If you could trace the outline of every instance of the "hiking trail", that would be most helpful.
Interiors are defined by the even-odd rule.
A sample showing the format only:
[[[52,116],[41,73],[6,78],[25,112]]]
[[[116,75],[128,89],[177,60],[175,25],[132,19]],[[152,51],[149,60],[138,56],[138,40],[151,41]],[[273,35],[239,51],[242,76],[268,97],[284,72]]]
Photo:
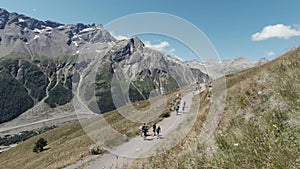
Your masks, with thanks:
[[[205,85],[201,83],[201,91],[195,91],[189,92],[183,96],[180,102],[180,114],[176,116],[176,112],[174,111],[170,113],[170,117],[164,119],[157,124],[161,126],[161,133],[159,138],[156,136],[152,136],[152,126],[148,126],[149,130],[148,133],[151,136],[147,136],[145,140],[140,135],[130,139],[129,141],[122,144],[114,148],[108,153],[106,153],[100,156],[90,156],[85,159],[79,161],[65,168],[66,169],[72,169],[79,168],[84,165],[84,169],[105,169],[112,168],[116,169],[125,167],[131,162],[138,158],[148,157],[151,156],[151,151],[156,146],[163,142],[174,131],[179,127],[181,123],[185,120],[189,113],[192,105],[192,100],[195,95],[205,90]],[[185,102],[185,107],[183,112],[182,107]]]

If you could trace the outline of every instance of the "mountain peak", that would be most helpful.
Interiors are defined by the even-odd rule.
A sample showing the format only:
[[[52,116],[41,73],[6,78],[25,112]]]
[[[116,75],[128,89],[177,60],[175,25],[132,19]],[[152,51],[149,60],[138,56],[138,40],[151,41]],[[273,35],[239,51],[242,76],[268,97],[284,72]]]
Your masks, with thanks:
[[[237,57],[233,60],[236,61],[246,61],[247,59],[241,56]]]
[[[46,19],[45,24],[50,27],[55,28],[59,26],[64,25],[55,21],[47,20]]]
[[[270,61],[266,58],[262,58],[258,60],[256,64],[258,66],[262,65]]]
[[[269,62],[269,60],[268,59],[264,57],[264,58],[259,59],[258,62]]]
[[[140,49],[144,47],[145,46],[144,43],[137,37],[133,37],[135,38],[131,38],[130,40],[133,44],[134,47]]]
[[[7,13],[9,12],[5,10],[6,9],[0,8],[0,14]]]
[[[0,57],[7,55],[11,53],[23,53],[27,55],[33,56],[35,55],[51,57],[56,57],[62,55],[72,55],[77,54],[82,47],[87,44],[91,44],[108,42],[112,42],[116,41],[114,37],[110,35],[108,31],[101,25],[77,23],[78,24],[64,24],[49,20],[42,21],[20,14],[14,12],[10,13],[4,9],[0,8]]]

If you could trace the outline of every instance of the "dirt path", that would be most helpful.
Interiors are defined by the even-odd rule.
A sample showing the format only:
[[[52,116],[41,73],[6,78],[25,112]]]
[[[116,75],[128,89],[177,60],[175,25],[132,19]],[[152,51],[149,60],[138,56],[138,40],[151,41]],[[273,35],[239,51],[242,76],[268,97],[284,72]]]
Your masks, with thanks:
[[[157,136],[147,136],[145,140],[140,136],[131,139],[127,142],[121,145],[116,147],[109,153],[105,154],[98,159],[92,162],[85,167],[87,169],[99,169],[118,168],[122,168],[137,158],[146,157],[154,155],[150,153],[160,143],[167,141],[166,137],[170,137],[171,133],[182,123],[189,113],[194,95],[199,92],[190,92],[181,99],[180,114],[176,116],[176,112],[172,112],[170,117],[166,118],[159,123],[162,129],[162,133],[158,139]],[[91,157],[88,157],[87,159],[78,162],[70,166],[66,167],[66,169],[74,169],[80,167],[84,162],[88,161]],[[182,107],[185,102],[185,108],[183,113],[182,111]],[[152,134],[152,129],[151,127],[148,134]],[[205,90],[204,85],[203,86],[201,91]]]

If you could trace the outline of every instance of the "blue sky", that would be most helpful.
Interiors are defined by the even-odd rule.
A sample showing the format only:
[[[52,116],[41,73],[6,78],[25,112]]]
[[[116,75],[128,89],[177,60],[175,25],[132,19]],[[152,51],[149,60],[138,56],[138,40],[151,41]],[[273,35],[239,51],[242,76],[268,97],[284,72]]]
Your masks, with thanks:
[[[263,57],[271,59],[282,54],[288,50],[297,46],[300,44],[300,1],[296,0],[253,0],[249,1],[227,0],[201,0],[197,1],[187,0],[183,1],[165,0],[153,0],[149,1],[143,0],[112,0],[108,1],[96,0],[82,1],[84,0],[53,0],[49,1],[33,0],[19,1],[21,0],[0,0],[0,7],[6,9],[10,12],[15,12],[20,13],[42,20],[52,20],[64,23],[93,23],[106,25],[117,18],[131,14],[145,12],[160,12],[175,15],[188,21],[193,24],[203,32],[210,40],[214,46],[222,60],[229,59],[233,59],[239,56],[243,56],[250,60],[256,60]],[[185,59],[190,59],[194,57],[191,51],[179,42],[171,38],[161,36],[141,35],[140,38],[150,46]]]

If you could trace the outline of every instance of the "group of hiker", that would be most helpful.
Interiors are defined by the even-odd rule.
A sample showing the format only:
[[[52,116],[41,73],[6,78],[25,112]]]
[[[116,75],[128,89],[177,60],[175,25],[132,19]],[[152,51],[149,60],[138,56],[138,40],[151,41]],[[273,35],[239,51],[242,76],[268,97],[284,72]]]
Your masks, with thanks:
[[[152,126],[153,136],[157,136],[157,138],[160,138],[161,127],[158,125],[157,126],[155,122]],[[148,136],[149,136],[148,134],[148,130],[149,130],[147,125],[145,124],[147,123],[144,123],[141,129],[141,136],[145,138],[144,139]]]
[[[153,133],[152,136],[157,136],[157,138],[160,138],[161,127],[155,123],[152,125],[152,129]],[[141,129],[141,137],[144,137],[144,140],[147,136],[151,136],[148,133],[149,128],[148,127],[145,122],[140,129]],[[178,101],[174,108],[176,112],[176,115],[179,115],[179,111],[180,107],[179,105],[180,101],[179,100],[179,104]],[[184,112],[185,107],[186,103],[184,100],[182,107],[182,112]],[[180,94],[177,94],[176,97],[177,101],[178,99],[181,100]]]

